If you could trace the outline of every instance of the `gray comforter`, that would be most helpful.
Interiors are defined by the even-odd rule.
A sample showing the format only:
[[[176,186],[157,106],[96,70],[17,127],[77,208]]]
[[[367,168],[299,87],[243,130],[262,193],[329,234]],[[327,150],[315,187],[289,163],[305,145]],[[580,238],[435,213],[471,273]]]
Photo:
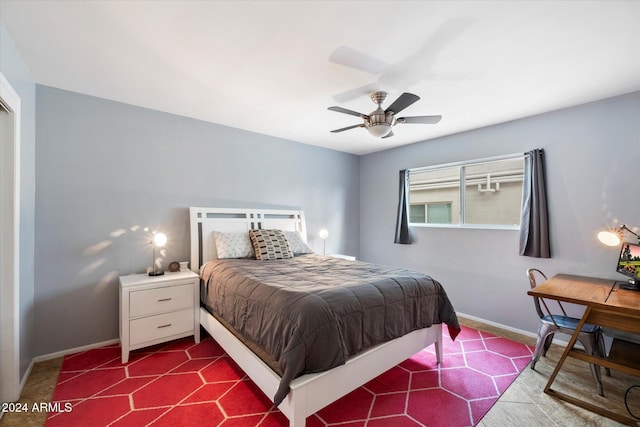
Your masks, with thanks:
[[[290,381],[303,374],[324,371],[345,363],[348,358],[371,346],[397,338],[412,331],[440,323],[447,323],[452,339],[460,332],[457,316],[442,286],[430,277],[421,273],[360,262],[309,254],[285,260],[259,261],[252,259],[227,259],[208,262],[201,271],[203,281],[202,302],[215,316],[221,318],[246,340],[253,341],[274,359],[282,377],[280,385],[273,403],[277,406],[288,393]]]

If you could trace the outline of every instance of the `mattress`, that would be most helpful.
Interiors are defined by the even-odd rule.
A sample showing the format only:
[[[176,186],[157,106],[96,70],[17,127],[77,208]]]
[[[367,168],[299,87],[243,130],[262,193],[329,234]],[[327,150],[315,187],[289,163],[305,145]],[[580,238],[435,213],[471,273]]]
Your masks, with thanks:
[[[280,386],[273,399],[277,406],[287,394],[290,382],[300,375],[324,371],[345,363],[347,359],[372,346],[395,339],[412,331],[445,322],[453,339],[460,329],[454,309],[441,284],[425,274],[408,270],[311,254],[283,260],[227,259],[210,261],[201,268],[202,285],[201,300],[203,305],[255,351],[281,376]]]

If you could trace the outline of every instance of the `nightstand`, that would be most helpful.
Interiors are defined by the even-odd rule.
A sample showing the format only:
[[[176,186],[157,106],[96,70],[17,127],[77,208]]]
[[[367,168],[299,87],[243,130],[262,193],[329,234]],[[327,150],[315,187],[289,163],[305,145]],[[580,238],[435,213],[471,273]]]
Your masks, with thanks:
[[[120,277],[120,338],[122,353],[122,363],[127,363],[129,358],[129,351],[183,337],[193,335],[196,343],[200,342],[199,308],[199,277],[195,272],[188,271],[168,272],[160,276],[149,276],[145,274],[137,274]]]

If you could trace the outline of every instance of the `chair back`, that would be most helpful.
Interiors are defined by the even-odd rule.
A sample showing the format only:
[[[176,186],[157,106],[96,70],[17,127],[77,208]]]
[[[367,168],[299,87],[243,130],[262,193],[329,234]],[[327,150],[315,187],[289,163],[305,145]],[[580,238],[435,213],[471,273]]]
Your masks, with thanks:
[[[560,315],[559,313],[556,314],[552,313],[544,299],[534,296],[534,303],[538,314],[541,319],[545,316],[544,310],[547,314],[556,327],[559,327],[554,317]],[[542,271],[532,268],[527,270],[527,275],[529,279],[530,286],[533,290],[537,285],[537,276],[540,282],[548,280],[546,276]],[[562,312],[562,316],[566,317],[567,314],[563,306],[559,300],[555,300],[558,306]],[[542,307],[545,307],[543,312]]]
[[[531,290],[537,286],[538,279],[545,279],[539,281],[541,282],[546,281],[547,279],[546,275],[538,269],[531,268],[526,271],[529,282]],[[542,309],[540,303],[540,298],[534,296],[534,304],[539,317],[543,318],[545,314]]]

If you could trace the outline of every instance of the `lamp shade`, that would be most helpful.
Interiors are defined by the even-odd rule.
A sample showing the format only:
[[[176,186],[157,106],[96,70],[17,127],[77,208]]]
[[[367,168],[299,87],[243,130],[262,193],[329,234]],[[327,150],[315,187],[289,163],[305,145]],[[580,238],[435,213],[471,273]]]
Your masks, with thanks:
[[[626,231],[633,235],[637,238],[640,244],[640,235],[625,225],[624,224],[614,230],[607,230],[599,232],[597,236],[599,241],[604,244],[610,246],[616,246],[620,244],[623,240],[624,235],[622,234]]]
[[[370,134],[375,137],[383,137],[389,134],[391,130],[391,126],[389,124],[385,123],[379,123],[381,124],[377,124],[367,127],[367,129]]]
[[[600,231],[597,236],[599,241],[604,244],[608,246],[618,246],[621,242],[621,238],[618,232],[614,231]]]

